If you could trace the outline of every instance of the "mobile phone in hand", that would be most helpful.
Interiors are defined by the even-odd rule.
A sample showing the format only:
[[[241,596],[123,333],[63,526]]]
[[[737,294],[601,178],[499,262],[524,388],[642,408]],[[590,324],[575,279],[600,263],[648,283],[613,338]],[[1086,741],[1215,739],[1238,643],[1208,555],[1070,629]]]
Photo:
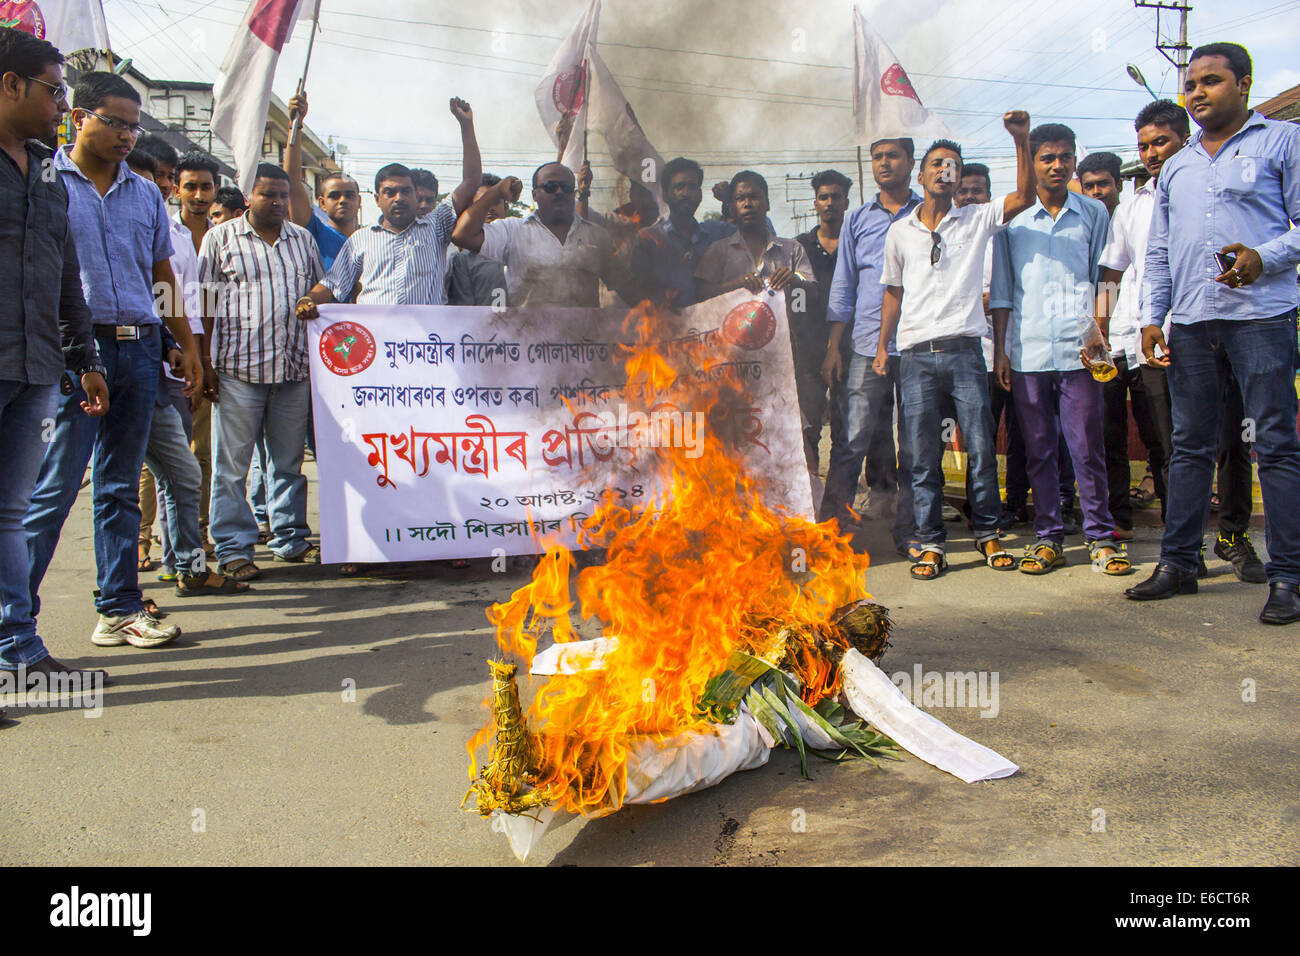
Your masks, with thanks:
[[[1237,259],[1236,255],[1229,255],[1221,253],[1215,253],[1214,258],[1220,270],[1220,275],[1225,274],[1235,266]]]

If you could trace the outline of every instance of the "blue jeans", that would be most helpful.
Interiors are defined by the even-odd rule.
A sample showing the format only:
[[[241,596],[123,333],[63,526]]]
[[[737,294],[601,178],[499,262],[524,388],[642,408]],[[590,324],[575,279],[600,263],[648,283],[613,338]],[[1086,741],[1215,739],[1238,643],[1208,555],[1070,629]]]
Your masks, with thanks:
[[[946,536],[942,513],[944,478],[941,461],[945,440],[941,406],[943,397],[950,397],[968,457],[967,470],[971,495],[971,517],[977,543],[997,539],[1001,502],[998,483],[994,425],[992,419],[986,369],[979,339],[972,339],[969,346],[941,352],[909,351],[901,355],[900,378],[907,437],[913,456],[913,478],[909,489],[913,495],[918,540],[925,549],[942,552]]]
[[[0,380],[0,448],[5,449],[5,464],[0,469],[0,669],[9,670],[36,663],[48,656],[48,651],[37,635],[29,579],[28,549],[22,521],[39,473],[46,445],[48,422],[52,421],[58,396],[57,387],[52,385],[30,385],[10,380]]]
[[[181,416],[173,405],[156,407],[144,462],[154,477],[158,493],[163,530],[162,539],[162,564],[182,574],[198,574],[204,569],[204,556],[198,523],[201,486],[201,469],[191,450]]]
[[[52,440],[46,448],[36,488],[24,519],[28,545],[33,613],[39,615],[38,590],[56,549],[66,519],[75,501],[88,463],[93,460],[93,526],[98,588],[95,604],[100,614],[114,616],[132,614],[142,609],[142,595],[138,584],[137,545],[141,518],[138,487],[157,394],[160,341],[157,326],[150,326],[144,339],[118,342],[110,335],[96,334],[101,357],[106,370],[111,405],[106,416],[91,419],[79,406],[87,397],[78,382],[71,395],[60,395]]]
[[[1246,421],[1243,433],[1253,421],[1254,448],[1264,502],[1266,545],[1270,560],[1265,567],[1270,582],[1300,583],[1300,472],[1300,439],[1297,435],[1296,352],[1296,312],[1268,319],[1228,321],[1218,320],[1174,326],[1169,347],[1173,358],[1168,373],[1173,419],[1173,449],[1169,469],[1169,497],[1160,560],[1189,573],[1195,571],[1205,529],[1212,476],[1219,446],[1230,373],[1240,385]]]
[[[898,384],[898,358],[890,356],[887,376],[878,376],[871,370],[872,358],[853,353],[843,388],[831,394],[841,401],[840,417],[845,431],[844,442],[832,442],[832,452],[819,520],[838,519],[852,505],[865,459],[882,433],[887,436],[891,451],[893,415]],[[901,547],[916,535],[912,496],[904,491],[898,495],[896,519],[892,534],[895,544]],[[903,406],[899,401],[899,442],[897,459],[899,489],[910,489],[913,471],[913,453],[905,438],[906,428]]]
[[[257,525],[246,498],[246,478],[260,433],[267,449],[268,519],[272,534],[268,547],[281,558],[294,558],[310,547],[307,537],[312,533],[307,524],[307,479],[301,474],[310,388],[308,381],[271,384],[251,384],[219,372],[220,399],[213,408],[213,479],[210,501],[210,527],[219,566],[240,558],[252,561],[258,534]]]
[[[267,506],[269,495],[269,485],[266,443],[263,436],[259,434],[254,450],[254,454],[248,474],[248,494],[255,520],[258,525],[268,525]]]

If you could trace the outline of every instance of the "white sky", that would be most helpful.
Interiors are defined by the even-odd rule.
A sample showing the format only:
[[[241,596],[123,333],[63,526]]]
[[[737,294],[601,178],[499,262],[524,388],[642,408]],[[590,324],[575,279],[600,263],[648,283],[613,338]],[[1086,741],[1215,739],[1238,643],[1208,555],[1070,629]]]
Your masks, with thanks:
[[[809,185],[784,179],[833,166],[858,181],[851,126],[851,0],[604,0],[599,33],[601,52],[662,156],[687,155],[704,163],[707,183],[753,167],[769,178],[774,223],[782,234],[793,232],[791,198],[810,199]],[[485,170],[522,177],[555,153],[534,106],[533,91],[558,42],[582,14],[588,0],[520,0],[472,3],[437,0],[322,0],[321,26],[311,63],[309,124],[322,138],[333,136],[350,150],[343,164],[363,182],[390,160],[431,168],[446,185],[459,180],[459,136],[446,104],[456,94],[474,106]],[[1125,63],[1136,63],[1156,93],[1175,97],[1176,71],[1155,48],[1155,11],[1135,9],[1131,0],[860,0],[863,10],[903,64],[926,107],[937,108],[963,145],[967,161],[986,161],[993,169],[995,194],[1013,187],[1012,150],[999,118],[1006,109],[1027,108],[1035,124],[1055,120],[1072,126],[1084,147],[1135,155],[1131,117],[1151,98],[1125,75]],[[213,81],[247,0],[103,0],[113,48],[152,78]],[[1245,44],[1254,59],[1255,104],[1300,82],[1300,0],[1194,0],[1189,32],[1191,45],[1223,39]],[[282,55],[274,89],[285,100],[293,93],[305,56],[308,25],[303,23]],[[597,209],[609,204],[613,175],[592,136]],[[1161,14],[1162,33],[1176,40],[1177,16]],[[717,207],[708,197],[700,214]]]

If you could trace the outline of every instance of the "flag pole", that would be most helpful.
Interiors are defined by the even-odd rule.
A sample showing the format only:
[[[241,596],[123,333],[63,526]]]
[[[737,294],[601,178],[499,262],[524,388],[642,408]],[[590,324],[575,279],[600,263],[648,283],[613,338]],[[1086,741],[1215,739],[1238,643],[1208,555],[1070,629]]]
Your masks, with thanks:
[[[860,198],[860,204],[865,204],[863,160],[861,146],[857,146],[857,155],[858,179]]]
[[[315,7],[303,71],[297,86],[296,95],[300,97],[303,93],[313,51],[316,34],[318,30],[320,8],[321,4],[317,2]],[[295,115],[286,147],[296,145],[300,135],[302,126],[302,119],[300,115]]]

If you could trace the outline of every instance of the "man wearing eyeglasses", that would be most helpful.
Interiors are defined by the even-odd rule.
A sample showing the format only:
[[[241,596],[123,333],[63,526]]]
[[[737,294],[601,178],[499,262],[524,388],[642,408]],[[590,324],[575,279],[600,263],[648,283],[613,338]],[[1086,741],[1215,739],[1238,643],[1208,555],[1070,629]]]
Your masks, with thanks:
[[[1028,149],[1029,116],[1021,110],[1006,113],[1002,119],[1017,148],[1017,190],[999,203],[956,205],[954,201],[961,179],[961,146],[948,140],[936,140],[924,154],[918,178],[926,199],[888,229],[880,281],[886,287],[881,312],[881,327],[873,370],[882,377],[890,372],[888,345],[896,338],[907,441],[912,451],[912,488],[920,556],[910,570],[917,580],[934,580],[947,569],[943,515],[942,447],[947,439],[941,421],[942,398],[951,398],[968,456],[968,473],[973,473],[972,522],[976,546],[990,569],[1012,571],[1016,563],[998,542],[998,523],[1001,509],[991,408],[981,341],[987,327],[983,307],[983,267],[988,241],[1034,200],[1035,180]]]
[[[615,254],[612,240],[606,231],[576,213],[576,174],[559,162],[549,162],[538,167],[532,175],[532,191],[537,210],[527,218],[506,218],[487,223],[488,211],[503,198],[507,205],[521,197],[522,182],[511,176],[480,192],[472,204],[461,213],[451,236],[457,246],[506,264],[508,304],[581,307],[598,307],[600,281],[631,305],[638,301],[629,277]]]
[[[70,370],[81,382],[86,400],[77,412],[93,422],[109,411],[109,395],[80,281],[79,264],[69,224],[67,190],[60,178],[42,175],[51,168],[51,151],[38,141],[54,137],[58,123],[68,109],[62,79],[62,54],[52,45],[15,29],[0,28],[0,445],[5,454],[0,479],[0,670],[71,674],[79,671],[53,658],[37,633],[29,577],[28,551],[22,521],[40,469],[45,448],[46,422],[54,415],[59,399],[58,384]]]
[[[37,593],[93,453],[94,546],[99,586],[95,601],[101,618],[90,640],[98,646],[156,647],[176,639],[180,628],[162,625],[144,609],[138,581],[136,544],[141,517],[137,489],[150,430],[162,356],[156,301],[182,303],[170,261],[173,252],[170,223],[162,196],[153,184],[130,172],[124,162],[140,134],[140,96],[128,82],[110,73],[90,72],[78,80],[72,116],[77,133],[74,147],[61,146],[53,161],[70,196],[68,212],[77,245],[82,284],[91,313],[113,403],[108,415],[97,421],[88,421],[79,408],[86,395],[76,386],[60,400],[55,427],[25,519],[30,557],[32,595]],[[182,309],[166,309],[163,319],[181,347],[186,396],[195,395],[203,383],[197,347]]]

